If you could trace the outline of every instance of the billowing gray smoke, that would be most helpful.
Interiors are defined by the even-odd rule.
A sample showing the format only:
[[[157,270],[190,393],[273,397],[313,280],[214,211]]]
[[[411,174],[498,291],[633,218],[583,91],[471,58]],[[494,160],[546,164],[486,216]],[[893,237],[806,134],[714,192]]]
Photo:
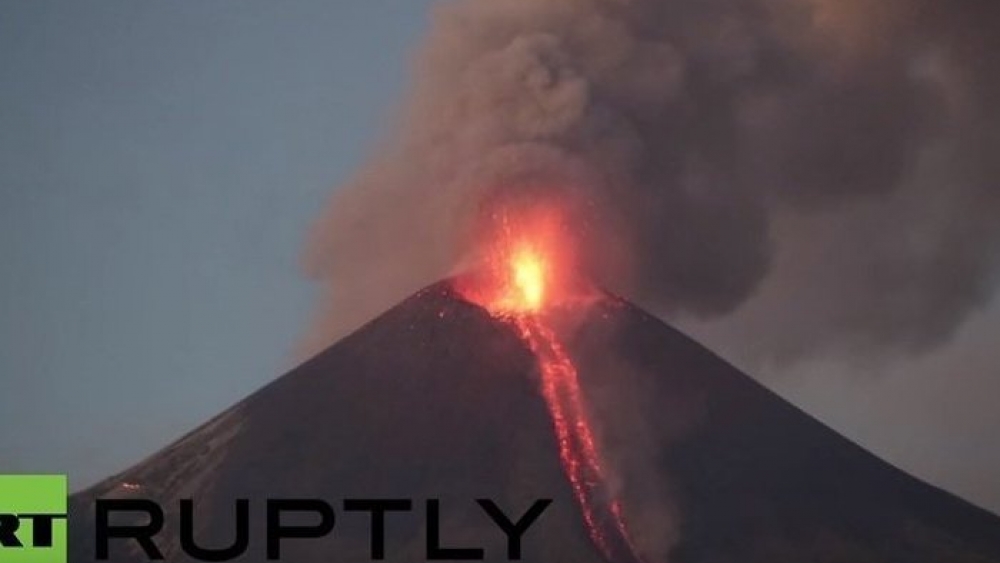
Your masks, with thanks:
[[[415,84],[391,137],[348,184],[339,188],[316,226],[307,259],[309,270],[329,288],[309,346],[313,351],[427,282],[453,271],[485,203],[520,190],[553,190],[580,207],[580,236],[592,274],[608,287],[674,318],[719,318],[745,330],[746,348],[762,358],[787,359],[828,352],[883,354],[924,350],[946,340],[967,315],[991,296],[1000,254],[1000,4],[994,0],[458,0],[439,5],[414,70]]]

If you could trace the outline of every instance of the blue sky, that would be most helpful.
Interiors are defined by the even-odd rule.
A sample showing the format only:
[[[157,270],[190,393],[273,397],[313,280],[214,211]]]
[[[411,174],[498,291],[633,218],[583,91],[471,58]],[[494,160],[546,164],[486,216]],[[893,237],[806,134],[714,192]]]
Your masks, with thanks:
[[[76,488],[135,462],[290,367],[294,342],[306,324],[313,290],[300,273],[298,258],[307,227],[333,186],[351,172],[375,137],[405,83],[407,54],[425,26],[427,1],[276,2],[270,1],[74,2],[66,1],[5,2],[0,10],[0,348],[0,471],[68,471]],[[29,432],[14,430],[27,419],[37,425]]]

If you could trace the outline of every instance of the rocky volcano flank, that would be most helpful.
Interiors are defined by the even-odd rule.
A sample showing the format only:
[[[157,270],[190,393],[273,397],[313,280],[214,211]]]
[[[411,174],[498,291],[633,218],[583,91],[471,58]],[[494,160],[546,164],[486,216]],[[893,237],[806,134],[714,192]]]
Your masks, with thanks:
[[[605,560],[590,542],[562,467],[545,402],[539,394],[536,360],[510,325],[463,300],[447,280],[423,290],[147,460],[71,498],[71,562],[94,562],[93,501],[98,498],[149,498],[164,506],[167,525],[155,540],[168,561],[190,561],[180,549],[176,531],[179,499],[195,499],[195,538],[207,548],[231,545],[235,533],[234,498],[251,499],[251,547],[239,561],[265,561],[263,503],[268,498],[317,498],[327,500],[338,513],[334,531],[324,538],[289,540],[282,546],[282,560],[304,563],[370,562],[370,516],[340,511],[343,498],[413,498],[414,511],[386,516],[386,560],[410,563],[425,560],[426,526],[424,499],[441,499],[441,538],[451,545],[483,547],[487,561],[507,561],[507,541],[474,500],[491,498],[517,517],[537,498],[551,498],[554,502],[523,537],[523,561],[560,563],[597,563]],[[565,328],[562,337],[572,357],[637,548],[646,563],[862,563],[869,562],[928,563],[1000,562],[1000,518],[901,472],[827,428],[679,332],[623,300],[605,295]],[[112,562],[149,561],[132,541],[112,540]]]

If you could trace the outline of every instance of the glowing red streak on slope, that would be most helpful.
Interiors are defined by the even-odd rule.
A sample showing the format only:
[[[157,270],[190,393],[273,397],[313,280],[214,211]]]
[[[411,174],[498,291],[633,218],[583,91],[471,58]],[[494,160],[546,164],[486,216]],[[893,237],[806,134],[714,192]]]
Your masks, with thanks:
[[[571,261],[566,242],[553,227],[553,217],[542,213],[514,230],[505,216],[500,241],[496,241],[487,266],[491,271],[490,278],[484,282],[459,288],[466,298],[485,307],[492,315],[512,322],[536,358],[541,376],[541,389],[552,419],[561,462],[581,511],[585,526],[593,543],[610,562],[640,561],[631,542],[620,501],[611,494],[578,380],[578,372],[553,328],[547,324],[544,312],[555,305],[571,305],[582,301],[568,291],[566,281],[558,275]]]
[[[608,560],[618,560],[613,540],[607,537],[604,519],[610,518],[619,536],[618,540],[626,546],[631,556],[635,558],[622,513],[620,502],[608,494],[606,477],[579,387],[577,370],[553,331],[536,315],[521,315],[514,318],[522,337],[528,344],[537,359],[542,377],[542,392],[550,411],[559,447],[560,458],[580,507],[585,524],[592,540]],[[605,510],[608,514],[603,517],[600,513]]]

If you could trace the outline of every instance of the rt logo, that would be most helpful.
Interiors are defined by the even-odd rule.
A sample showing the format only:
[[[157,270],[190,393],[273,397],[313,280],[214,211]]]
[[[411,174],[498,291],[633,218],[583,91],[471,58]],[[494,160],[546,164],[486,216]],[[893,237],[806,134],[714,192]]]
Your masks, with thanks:
[[[67,477],[62,475],[0,475],[0,563],[67,563],[67,540],[66,523],[67,501]]]

